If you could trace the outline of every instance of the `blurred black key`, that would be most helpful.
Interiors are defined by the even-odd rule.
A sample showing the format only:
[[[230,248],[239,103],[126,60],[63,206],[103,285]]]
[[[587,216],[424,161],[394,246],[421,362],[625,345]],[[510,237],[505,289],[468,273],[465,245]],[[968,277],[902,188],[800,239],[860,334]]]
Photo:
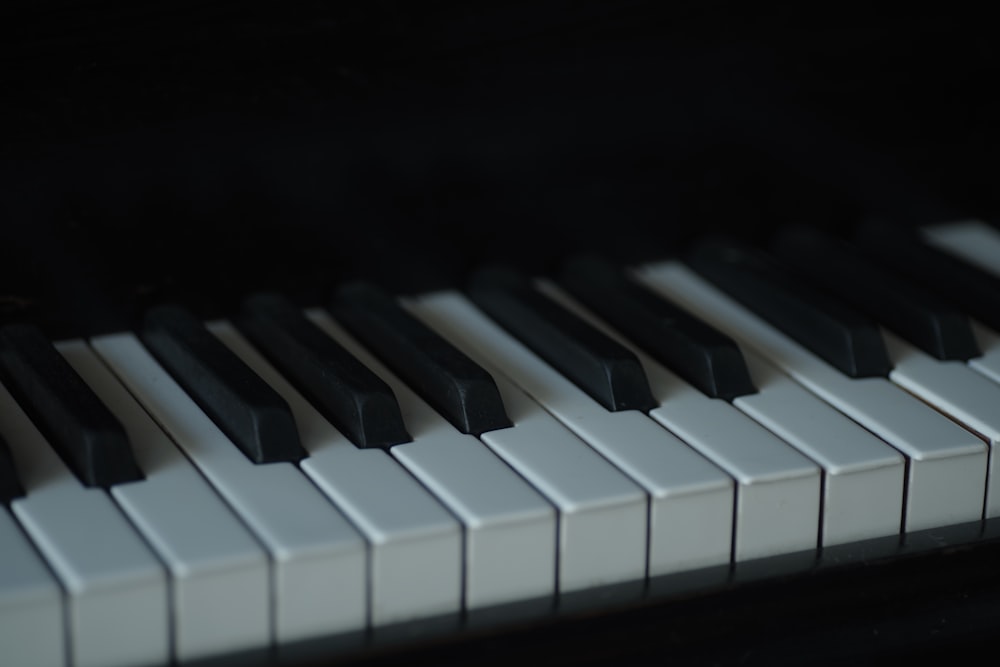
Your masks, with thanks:
[[[86,486],[107,487],[144,478],[132,453],[125,430],[104,404],[37,328],[25,325],[11,325],[0,328],[0,374],[6,387],[70,468]]]
[[[900,276],[933,292],[943,299],[954,302],[965,312],[996,330],[1000,331],[1000,279],[939,249],[925,243],[912,230],[882,223],[868,223],[857,230],[854,241],[863,252],[874,261],[889,268]]]
[[[381,358],[402,379],[415,389],[461,432],[475,435],[511,426],[498,389],[489,373],[436,333],[403,309],[392,297],[370,284],[356,283],[339,288],[331,305],[331,312],[367,347]]]
[[[699,243],[686,255],[685,262],[704,278],[832,365],[853,378],[887,376],[892,367],[879,327],[874,321],[840,302],[802,284],[802,280],[794,276],[763,254],[745,246],[731,242],[717,240]]]
[[[474,275],[468,290],[473,301],[502,326],[606,408],[613,411],[633,409],[647,411],[656,405],[640,362],[632,352],[558,304],[535,290],[526,277],[511,270],[495,268],[482,270]]]
[[[147,311],[141,333],[142,342],[172,376],[226,435],[255,463],[297,462],[307,455],[300,441],[292,413],[283,398],[188,312],[176,306],[160,306]]]
[[[880,269],[846,244],[813,229],[793,228],[785,230],[774,239],[773,248],[778,256],[812,281],[856,307],[919,348],[941,360],[967,360],[980,354],[968,317],[932,294],[911,285]]]
[[[565,264],[559,278],[560,282],[578,299],[643,348],[655,358],[709,396],[726,400],[756,392],[741,352],[734,341],[694,316],[653,293],[627,277],[621,270],[604,260],[594,257],[577,257]]]
[[[410,441],[397,401],[389,386],[356,359],[333,339],[307,319],[301,311],[279,294],[265,293],[252,296],[244,301],[238,326],[276,366],[286,375],[323,415],[359,447],[387,447]]]
[[[0,436],[0,504],[9,504],[11,501],[24,495],[24,491],[17,474],[12,455],[5,441]]]

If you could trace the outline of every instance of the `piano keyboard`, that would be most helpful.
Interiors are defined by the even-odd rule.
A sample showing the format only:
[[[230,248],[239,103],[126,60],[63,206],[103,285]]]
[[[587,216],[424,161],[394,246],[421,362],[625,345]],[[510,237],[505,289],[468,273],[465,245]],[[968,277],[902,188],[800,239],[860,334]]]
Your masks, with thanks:
[[[352,652],[408,632],[456,633],[507,606],[520,605],[536,616],[569,610],[596,591],[609,606],[642,594],[649,582],[719,572],[725,582],[785,556],[808,567],[830,549],[880,541],[894,546],[907,536],[946,526],[978,526],[1000,515],[1000,485],[993,449],[1000,436],[1000,334],[985,314],[952,307],[931,289],[938,278],[946,293],[961,278],[989,287],[1000,273],[1000,231],[970,222],[925,228],[915,244],[963,267],[922,284],[893,271],[872,312],[867,299],[787,272],[780,245],[762,258],[733,246],[623,270],[584,262],[551,279],[483,275],[468,292],[453,290],[394,300],[374,292],[342,290],[328,308],[292,312],[279,296],[254,297],[233,320],[191,324],[182,312],[150,318],[142,330],[48,344],[30,327],[0,329],[0,658],[2,665],[138,666],[183,663],[249,651],[272,651],[317,638],[343,638]]]

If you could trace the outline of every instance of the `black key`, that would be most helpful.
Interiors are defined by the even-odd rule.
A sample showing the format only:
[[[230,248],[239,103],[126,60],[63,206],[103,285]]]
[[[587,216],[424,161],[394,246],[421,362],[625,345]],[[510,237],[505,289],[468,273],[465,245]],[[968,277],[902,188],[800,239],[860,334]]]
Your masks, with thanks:
[[[734,341],[694,316],[631,280],[620,269],[597,257],[577,257],[564,264],[559,281],[577,298],[661,362],[710,397],[728,400],[756,392],[741,352]]]
[[[846,244],[813,229],[793,228],[785,230],[774,239],[773,246],[776,254],[812,281],[856,307],[926,352],[942,360],[966,360],[981,355],[967,317],[947,303],[931,294],[904,282],[873,264]]]
[[[27,325],[10,325],[0,328],[0,373],[7,388],[68,466],[86,486],[107,487],[144,478],[135,460],[124,428],[77,373],[38,329]]]
[[[0,504],[9,504],[11,501],[24,495],[24,490],[18,477],[12,456],[5,441],[0,436]]]
[[[803,285],[802,281],[762,253],[733,242],[717,240],[699,243],[687,254],[685,261],[693,270],[783,332],[847,375],[854,378],[887,376],[892,367],[879,327],[874,321],[835,299]]]
[[[366,283],[355,283],[338,289],[330,309],[342,324],[392,368],[394,372],[416,390],[461,432],[475,435],[511,426],[498,389],[489,373],[440,336],[407,312],[390,296],[374,286]]]
[[[1000,279],[941,250],[925,243],[911,230],[892,226],[885,223],[870,223],[858,229],[854,239],[859,248],[874,261],[889,268],[906,279],[936,293],[942,299],[956,303],[965,312],[996,330],[1000,330]]]
[[[141,333],[143,343],[171,375],[215,423],[254,463],[297,462],[307,455],[301,444],[293,416],[285,400],[186,310],[175,306],[160,306],[147,311]]]
[[[473,301],[502,326],[608,410],[616,411],[633,409],[646,411],[656,406],[642,366],[633,353],[571,312],[534,289],[527,278],[513,270],[504,268],[483,269],[473,275],[468,292]]]
[[[388,447],[410,441],[397,401],[389,386],[356,359],[333,339],[307,319],[301,311],[281,296],[273,293],[253,295],[244,301],[238,326],[284,374],[288,376],[326,418],[345,434],[358,447]]]

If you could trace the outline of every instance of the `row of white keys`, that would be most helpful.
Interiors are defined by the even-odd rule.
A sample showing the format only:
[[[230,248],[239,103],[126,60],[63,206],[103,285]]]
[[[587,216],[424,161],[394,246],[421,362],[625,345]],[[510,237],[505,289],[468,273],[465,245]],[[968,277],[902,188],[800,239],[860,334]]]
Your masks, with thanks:
[[[663,262],[641,268],[636,274],[638,278],[748,347],[752,348],[819,397],[887,442],[908,457],[904,519],[904,530],[910,531],[980,520],[986,491],[988,457],[987,447],[978,438],[884,378],[851,379],[830,366],[715,288],[678,262]]]
[[[975,221],[966,221],[925,227],[921,231],[925,241],[989,273],[1000,276],[1000,232],[986,223]],[[977,321],[972,321],[972,327],[981,351],[981,356],[970,359],[967,363],[970,367],[995,381],[1000,383],[1000,334]]]
[[[310,310],[309,317],[391,387],[399,403],[404,420],[413,442],[395,446],[389,451],[399,461],[459,517],[465,527],[465,605],[472,609],[519,600],[555,595],[557,519],[555,509],[521,477],[476,438],[462,433],[415,394],[323,312]]]
[[[302,442],[309,456],[301,462],[302,469],[314,482],[359,528],[369,543],[368,594],[371,625],[378,626],[459,612],[461,603],[461,529],[456,520],[411,476],[383,450],[358,448],[340,433],[231,325],[225,322],[209,323],[209,329],[288,402]]]
[[[650,496],[648,574],[656,576],[698,567],[726,564],[731,558],[733,491],[731,479],[679,440],[637,411],[610,412],[512,338],[502,333],[469,303],[453,295],[426,297],[409,305],[413,311],[471,355],[476,355],[508,376],[525,392],[644,488]]]
[[[7,509],[0,506],[0,658],[5,667],[27,667],[64,664],[68,656],[65,635],[62,593],[55,579]]]
[[[161,664],[170,660],[168,581],[162,566],[102,488],[85,488],[67,467],[5,388],[0,387],[0,428],[11,449],[26,495],[11,504],[13,513],[62,584],[66,594],[66,623],[69,662],[76,667]]]
[[[820,465],[823,475],[821,542],[824,547],[867,539],[897,535],[901,530],[904,495],[905,458],[887,444],[818,398],[751,350],[742,350],[758,393],[739,397],[732,403]]]
[[[56,345],[65,358],[124,426],[145,481],[111,487],[112,496],[160,557],[170,573],[173,653],[175,660],[184,661],[270,645],[270,594],[268,560],[265,551],[175,446],[83,341]]]
[[[642,364],[658,407],[650,411],[650,416],[718,466],[736,480],[736,494],[733,545],[733,557],[736,562],[757,558],[817,549],[819,536],[821,492],[821,476],[818,466],[724,400],[710,398],[650,358],[562,290],[547,281],[539,281],[539,288],[553,298],[629,348]]]
[[[500,359],[489,352],[491,347],[481,337],[490,323],[463,297],[451,291],[429,295],[406,304],[410,311],[489,372],[496,383],[514,427],[484,433],[479,437],[496,453],[547,497],[559,510],[558,587],[561,594],[604,585],[640,580],[646,575],[648,499],[643,491],[507,379]]]
[[[285,463],[255,465],[225,436],[151,356],[131,333],[92,338],[91,344],[115,374],[175,442],[267,548],[271,558],[272,632],[275,641],[281,643],[364,627],[366,616],[366,553],[365,543],[351,525],[293,464]]]
[[[974,432],[987,441],[989,452],[986,492],[983,509],[985,519],[1000,516],[1000,478],[998,474],[996,449],[1000,439],[1000,386],[983,374],[978,373],[963,361],[942,361],[932,357],[887,331],[882,331],[893,367],[889,377],[892,381]]]

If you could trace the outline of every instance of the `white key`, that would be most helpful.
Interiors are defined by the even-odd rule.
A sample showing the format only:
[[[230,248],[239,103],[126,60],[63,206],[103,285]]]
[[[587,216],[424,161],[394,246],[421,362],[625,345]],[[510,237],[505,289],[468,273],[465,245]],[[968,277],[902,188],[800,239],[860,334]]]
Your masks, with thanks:
[[[320,311],[310,311],[309,317],[391,387],[399,403],[404,420],[413,442],[393,447],[390,452],[461,519],[465,528],[465,604],[470,609],[519,600],[553,595],[555,591],[556,553],[556,511],[529,484],[473,436],[462,434],[377,361],[327,315]]]
[[[370,542],[369,581],[370,623],[376,626],[459,612],[461,604],[462,539],[460,525],[424,488],[382,449],[358,449],[323,417],[228,323],[210,323],[209,328],[285,399],[293,413],[303,446],[310,455],[300,463],[303,470],[349,517]]]
[[[1000,516],[1000,483],[998,479],[995,449],[1000,441],[1000,386],[960,361],[939,361],[890,333],[882,331],[894,369],[890,373],[890,379],[987,440],[991,450],[984,507],[985,519]]]
[[[649,547],[649,577],[690,569],[728,563],[732,549],[733,480],[685,444],[637,411],[610,412],[515,340],[498,334],[493,325],[476,312],[477,321],[467,316],[468,305],[462,304],[461,316],[465,331],[462,342],[454,342],[467,348],[466,353],[487,359],[567,426],[643,487],[650,496]],[[426,299],[409,306],[435,328],[448,326],[435,316],[435,300]]]
[[[981,356],[970,359],[966,362],[970,368],[984,375],[995,382],[1000,383],[1000,336],[996,332],[974,320],[971,323],[976,340],[982,352]]]
[[[987,449],[983,442],[884,378],[851,379],[836,370],[706,282],[678,262],[664,262],[644,267],[636,273],[639,278],[744,345],[754,349],[822,399],[886,441],[909,458],[904,519],[906,531],[938,527],[980,519],[984,502],[987,466]]]
[[[425,296],[406,304],[414,314],[491,373],[499,389],[514,427],[485,433],[480,438],[531,482],[560,509],[559,590],[565,592],[643,578],[647,571],[647,527],[648,497],[640,488],[543,409],[509,379],[516,371],[508,365],[513,360],[503,353],[501,333],[467,300],[455,292],[444,292]],[[675,527],[688,530],[675,536],[680,540],[691,535],[690,529],[675,518],[683,515],[683,499],[668,514],[661,510],[654,518],[659,524],[656,535],[657,570],[663,562],[661,540],[668,537],[660,534],[664,523],[674,519]],[[677,561],[683,561],[692,545],[684,542],[670,554]],[[695,538],[695,549],[711,541]]]
[[[25,667],[65,664],[68,648],[65,643],[62,594],[56,581],[10,514],[4,508],[0,508],[0,662],[6,667]]]
[[[733,539],[733,559],[739,561],[815,549],[818,545],[821,477],[818,466],[723,400],[710,398],[650,358],[556,286],[546,281],[539,281],[540,289],[630,349],[642,363],[654,397],[660,405],[649,415],[736,479],[735,527]]]
[[[171,574],[171,600],[174,656],[179,662],[255,647],[267,646],[270,642],[270,612],[269,567],[266,553],[243,525],[129,393],[82,340],[56,346],[61,353],[124,426],[138,463],[146,478],[142,483],[118,485],[110,490],[118,504],[158,554]]]
[[[75,667],[160,664],[170,660],[168,580],[160,564],[103,489],[83,487],[5,389],[0,386],[0,430],[9,444],[27,495],[12,502],[12,511],[59,579],[67,594],[67,617],[70,661]]]
[[[997,260],[1000,256],[1000,233],[996,229],[984,222],[972,220],[926,226],[920,229],[921,237],[928,243],[950,253],[983,270],[1000,276],[1000,265]]]
[[[279,643],[364,627],[366,614],[365,597],[365,544],[355,530],[294,465],[287,463],[253,464],[215,425],[155,361],[131,333],[93,338],[91,345],[134,396],[187,455],[267,548],[272,558],[272,594],[274,634]]]
[[[752,379],[758,390],[755,394],[738,397],[732,403],[820,465],[824,474],[822,508],[821,543],[827,546],[898,534],[901,527],[904,496],[905,458],[892,448],[812,394],[751,350],[743,350]]]

